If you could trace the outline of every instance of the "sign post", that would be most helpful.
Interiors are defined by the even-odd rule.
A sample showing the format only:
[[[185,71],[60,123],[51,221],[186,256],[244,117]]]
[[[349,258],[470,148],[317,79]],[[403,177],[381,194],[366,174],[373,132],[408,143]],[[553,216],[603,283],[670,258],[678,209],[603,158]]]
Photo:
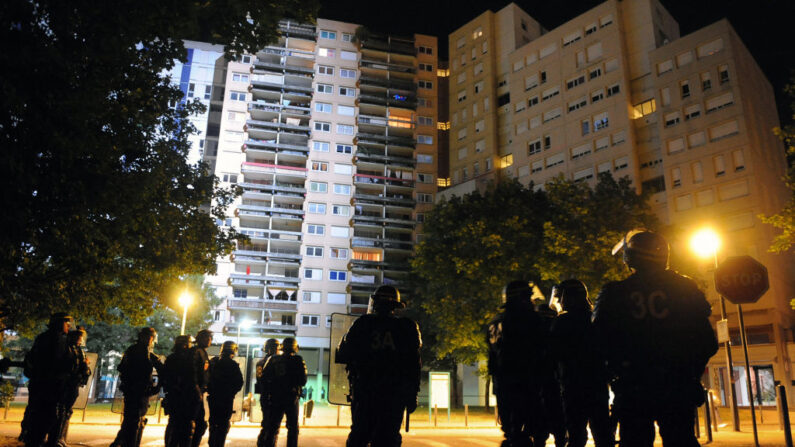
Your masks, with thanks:
[[[737,305],[746,372],[746,384],[751,414],[755,446],[759,446],[753,394],[751,386],[751,376],[747,342],[747,336],[744,323],[742,304],[754,303],[760,299],[769,288],[768,273],[766,267],[750,256],[736,256],[727,258],[718,267],[715,272],[715,278],[716,290],[730,301]]]
[[[450,372],[435,372],[431,371],[429,374],[429,418],[430,420],[432,410],[435,408],[446,408],[448,415],[448,423],[450,420],[450,409],[451,391],[450,382],[451,376]]]

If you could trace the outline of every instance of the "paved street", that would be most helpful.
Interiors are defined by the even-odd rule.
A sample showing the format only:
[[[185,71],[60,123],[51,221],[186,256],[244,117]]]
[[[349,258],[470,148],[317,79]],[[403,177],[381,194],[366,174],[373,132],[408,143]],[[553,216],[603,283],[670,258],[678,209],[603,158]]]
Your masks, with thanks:
[[[455,429],[419,428],[403,435],[403,447],[498,447],[502,438],[499,430],[494,428]],[[68,442],[71,446],[106,447],[113,441],[119,424],[85,424],[75,423],[70,429]],[[303,447],[343,447],[348,429],[336,428],[307,427],[301,430],[299,445]],[[736,433],[724,431],[715,434],[714,441],[710,444],[705,444],[706,438],[701,439],[702,444],[710,446],[735,446],[740,447],[753,446],[753,438],[749,428],[743,427],[744,432]],[[250,447],[254,445],[258,428],[251,426],[233,428],[227,440],[227,446],[232,447],[243,446]],[[17,447],[22,445],[15,440],[19,430],[18,422],[0,422],[0,446]],[[163,425],[154,425],[146,428],[142,442],[142,447],[158,447],[163,445]],[[783,433],[775,430],[760,431],[760,447],[779,447],[784,445]],[[285,446],[285,431],[282,427],[278,447]],[[655,446],[662,445],[658,437]],[[550,439],[546,446],[555,445]]]

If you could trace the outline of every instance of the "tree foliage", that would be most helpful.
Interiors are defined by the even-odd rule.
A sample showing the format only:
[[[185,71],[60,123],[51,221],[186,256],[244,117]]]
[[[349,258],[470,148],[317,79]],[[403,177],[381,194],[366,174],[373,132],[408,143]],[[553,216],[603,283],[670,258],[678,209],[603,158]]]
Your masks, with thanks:
[[[789,251],[795,242],[795,123],[795,88],[795,71],[790,79],[790,83],[785,88],[785,92],[790,99],[790,108],[792,115],[788,125],[774,129],[775,134],[784,142],[787,151],[788,171],[786,182],[792,193],[792,197],[785,207],[779,213],[769,216],[761,216],[763,222],[774,226],[783,231],[774,238],[769,251],[780,253]]]
[[[244,51],[253,52],[278,36],[278,19],[287,16],[303,21],[313,21],[317,0],[287,0],[275,3],[249,0],[162,2],[149,0],[102,2],[89,1],[9,0],[0,3],[0,148],[0,177],[4,182],[4,210],[0,223],[0,330],[30,331],[52,311],[67,310],[88,321],[128,321],[138,324],[153,311],[157,300],[184,275],[214,272],[216,256],[228,253],[239,236],[234,232],[218,229],[212,216],[221,216],[236,192],[222,188],[204,164],[187,165],[188,135],[195,131],[186,118],[203,107],[197,101],[175,109],[168,106],[182,99],[182,92],[162,73],[187,56],[181,38],[191,38],[226,44],[230,55]],[[211,214],[201,208],[212,203]]]
[[[596,186],[559,179],[546,184],[545,189],[535,191],[532,184],[526,187],[515,181],[500,182],[482,194],[477,192],[438,203],[425,217],[423,242],[418,243],[412,265],[414,293],[410,311],[420,323],[429,357],[440,359],[452,358],[462,363],[471,363],[481,359],[485,353],[485,327],[498,309],[502,287],[511,280],[520,278],[539,281],[545,291],[555,282],[574,277],[581,279],[594,291],[607,281],[619,278],[624,270],[620,259],[611,255],[612,246],[628,231],[637,227],[655,228],[657,223],[644,197],[636,194],[628,179],[615,180],[608,174],[600,176]]]

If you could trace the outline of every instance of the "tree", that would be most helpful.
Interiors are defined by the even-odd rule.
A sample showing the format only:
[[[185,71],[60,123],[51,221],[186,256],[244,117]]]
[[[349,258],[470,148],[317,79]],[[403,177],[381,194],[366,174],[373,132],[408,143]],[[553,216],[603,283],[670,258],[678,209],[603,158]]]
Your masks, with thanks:
[[[790,97],[790,107],[792,114],[788,125],[774,129],[775,134],[785,143],[789,168],[786,182],[793,194],[789,202],[779,213],[768,216],[759,216],[765,222],[783,231],[774,238],[769,251],[780,253],[789,251],[795,242],[795,121],[795,71],[785,89],[785,93]],[[792,305],[795,309],[795,299]]]
[[[411,311],[420,324],[429,355],[437,359],[453,358],[456,362],[473,363],[483,359],[486,353],[485,328],[498,309],[501,289],[509,280],[521,278],[538,281],[544,291],[560,280],[575,277],[584,281],[591,290],[597,290],[607,281],[620,278],[626,271],[619,257],[612,256],[611,249],[627,231],[637,227],[656,228],[657,222],[643,195],[638,195],[628,179],[614,179],[607,173],[600,176],[596,186],[560,179],[547,183],[544,190],[534,191],[533,185],[525,187],[513,180],[494,185],[483,194],[476,192],[439,203],[425,216],[424,239],[416,246],[416,255],[411,261],[414,291]]]
[[[570,181],[558,178],[544,185],[552,212],[544,226],[544,242],[541,253],[536,259],[536,267],[542,281],[556,282],[570,278],[580,279],[593,291],[598,291],[604,283],[623,278],[627,272],[620,256],[612,256],[611,249],[631,230],[637,228],[657,229],[658,223],[647,202],[647,196],[637,194],[626,176],[616,180],[610,173],[601,173],[595,186],[591,188],[587,183]]]
[[[0,147],[0,177],[4,182],[4,212],[0,218],[0,330],[30,331],[53,311],[64,310],[90,321],[141,323],[154,309],[161,296],[184,275],[214,272],[216,258],[229,253],[239,236],[236,232],[219,229],[214,223],[235,196],[234,190],[221,188],[205,164],[187,165],[188,135],[195,131],[186,118],[202,108],[198,101],[174,108],[183,95],[164,73],[186,54],[181,38],[190,38],[226,44],[230,58],[244,51],[253,52],[278,37],[278,22],[283,16],[313,22],[317,0],[286,0],[274,3],[249,0],[162,2],[151,0],[123,0],[114,2],[35,0],[10,0],[0,3]],[[202,209],[212,203],[210,214]]]
[[[526,277],[538,277],[534,259],[542,248],[543,225],[549,212],[549,204],[545,193],[526,188],[514,180],[496,184],[483,194],[476,192],[438,203],[426,216],[423,233],[427,236],[416,247],[416,254],[410,263],[417,287],[412,304],[418,317],[426,344],[437,359],[453,356],[458,362],[473,363],[482,358],[485,351],[484,328],[496,310],[501,290],[507,278]]]

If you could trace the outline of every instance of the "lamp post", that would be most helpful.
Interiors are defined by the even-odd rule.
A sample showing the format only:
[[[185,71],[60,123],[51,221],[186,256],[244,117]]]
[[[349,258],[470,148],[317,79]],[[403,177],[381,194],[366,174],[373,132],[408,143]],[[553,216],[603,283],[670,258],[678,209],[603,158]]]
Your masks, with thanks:
[[[182,319],[180,335],[184,335],[185,333],[186,322],[187,312],[188,307],[190,306],[193,300],[192,296],[187,289],[180,295],[178,300],[179,304],[183,307],[183,315]]]
[[[717,269],[718,265],[717,251],[721,243],[720,237],[713,229],[705,228],[696,232],[692,237],[690,241],[691,248],[699,257],[706,258],[712,257],[714,264],[714,268]],[[728,383],[726,387],[728,391],[730,405],[732,410],[733,430],[739,432],[740,430],[739,417],[737,405],[737,399],[734,390],[734,385],[732,380],[733,372],[733,366],[732,353],[729,338],[723,343],[726,354],[727,373]],[[721,316],[722,323],[726,325],[726,331],[728,334],[728,324],[726,316],[726,309],[725,298],[719,294],[720,298]]]
[[[239,345],[241,333],[241,329],[244,328],[248,329],[249,328],[254,324],[254,321],[246,319],[247,320],[243,320],[238,324],[237,339],[237,344]]]

